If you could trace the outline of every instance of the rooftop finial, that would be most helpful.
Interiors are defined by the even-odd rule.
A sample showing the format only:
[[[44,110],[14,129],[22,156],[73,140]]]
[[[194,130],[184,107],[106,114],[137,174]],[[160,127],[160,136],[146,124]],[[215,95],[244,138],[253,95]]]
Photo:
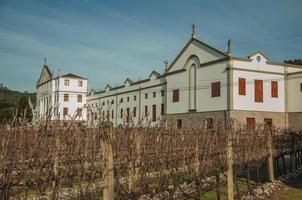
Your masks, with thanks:
[[[227,45],[228,47],[227,54],[230,55],[231,55],[232,51],[231,53],[231,39],[228,39]]]
[[[167,70],[168,66],[168,60],[166,59],[163,61],[165,65],[165,70]]]
[[[44,65],[47,65],[47,58],[45,56],[44,61]]]
[[[195,36],[196,32],[196,28],[195,24],[192,24],[192,37],[195,38],[196,38],[196,34]]]

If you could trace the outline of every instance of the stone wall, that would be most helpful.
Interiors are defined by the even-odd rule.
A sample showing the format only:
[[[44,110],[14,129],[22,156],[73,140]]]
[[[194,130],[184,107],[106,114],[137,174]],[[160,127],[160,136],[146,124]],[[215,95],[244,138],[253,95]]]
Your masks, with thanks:
[[[256,125],[257,124],[263,124],[265,118],[272,119],[272,125],[275,127],[281,128],[285,128],[286,124],[287,116],[287,114],[283,112],[273,112],[255,111],[237,110],[233,110],[231,111],[230,112],[230,117],[235,120],[238,124],[245,125],[246,123],[247,118],[255,118]]]
[[[289,112],[288,115],[288,120],[289,128],[298,129],[298,130],[302,130],[302,112]]]

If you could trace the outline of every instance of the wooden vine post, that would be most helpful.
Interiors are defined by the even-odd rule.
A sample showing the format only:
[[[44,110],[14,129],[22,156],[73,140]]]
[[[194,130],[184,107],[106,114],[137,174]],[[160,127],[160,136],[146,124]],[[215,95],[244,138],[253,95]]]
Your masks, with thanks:
[[[228,200],[234,200],[234,184],[233,167],[233,153],[232,142],[233,134],[232,130],[229,130],[227,134],[227,146],[226,144],[227,150],[227,186]]]
[[[133,136],[132,134],[132,155],[129,168],[129,184],[128,182],[129,191],[131,191],[136,192],[139,188],[138,189],[139,185],[138,182],[140,174],[140,167],[139,169],[141,158],[141,136],[138,130],[136,129],[134,132]]]
[[[104,185],[103,194],[103,200],[114,200],[114,179],[113,158],[113,146],[112,148],[113,134],[112,125],[108,121],[105,125],[103,134],[101,138],[101,145],[103,161],[104,170],[103,171],[103,187]]]
[[[268,178],[270,182],[273,182],[274,180],[274,174],[273,157],[273,151],[272,136],[272,132],[273,131],[269,130],[268,139],[268,161],[267,159],[268,167]]]

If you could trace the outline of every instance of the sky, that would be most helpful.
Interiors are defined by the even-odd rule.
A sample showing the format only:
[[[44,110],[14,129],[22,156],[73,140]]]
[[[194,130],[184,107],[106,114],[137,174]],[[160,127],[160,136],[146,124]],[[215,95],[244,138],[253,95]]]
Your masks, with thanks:
[[[171,62],[191,37],[191,24],[196,24],[197,35],[199,39],[221,50],[226,52],[228,38],[232,38],[232,50],[234,56],[246,56],[258,50],[263,51],[271,60],[280,62],[284,60],[302,58],[302,0],[296,0],[196,0],[71,0],[0,0],[0,82],[11,89],[31,92],[35,91],[35,84],[39,77],[46,57],[48,65],[55,76],[59,74],[72,73],[88,78],[89,82],[89,89],[102,90],[108,82],[112,86],[121,85],[128,77],[134,81],[148,77],[153,69],[163,74],[164,68],[163,60],[167,59]]]

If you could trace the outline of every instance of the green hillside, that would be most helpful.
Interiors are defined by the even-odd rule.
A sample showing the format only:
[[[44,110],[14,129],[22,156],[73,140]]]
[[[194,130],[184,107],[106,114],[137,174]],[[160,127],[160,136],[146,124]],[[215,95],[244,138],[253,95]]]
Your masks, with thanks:
[[[22,92],[16,91],[11,90],[2,84],[0,84],[0,122],[5,122],[10,120],[12,116],[12,111],[17,108],[20,109],[24,109],[24,107],[28,107],[28,100],[30,96],[31,100],[31,101],[33,105],[35,105],[36,95],[35,93]]]

